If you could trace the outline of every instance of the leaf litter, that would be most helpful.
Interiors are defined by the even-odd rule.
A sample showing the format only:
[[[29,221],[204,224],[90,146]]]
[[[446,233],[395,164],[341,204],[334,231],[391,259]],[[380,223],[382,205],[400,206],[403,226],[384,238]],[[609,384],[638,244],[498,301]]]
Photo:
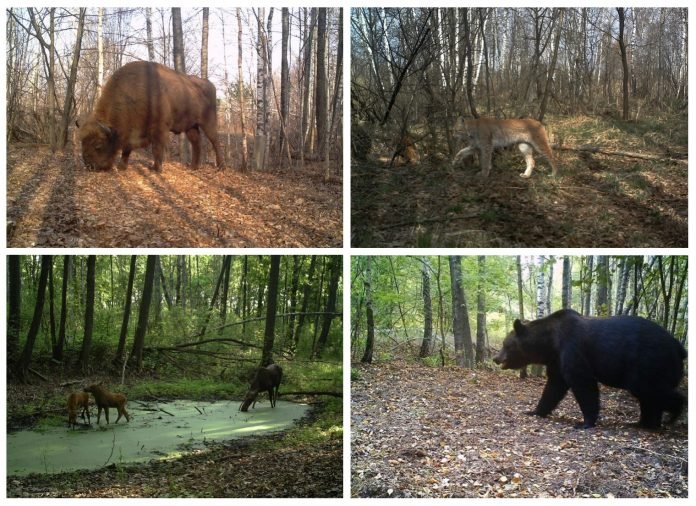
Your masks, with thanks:
[[[351,381],[352,497],[688,497],[688,442],[687,422],[681,419],[660,431],[647,431],[631,425],[639,418],[638,402],[628,393],[621,390],[601,387],[601,408],[598,426],[587,431],[573,428],[582,415],[570,393],[546,420],[523,413],[536,406],[545,382],[543,378],[520,379],[516,374],[485,370],[469,370],[456,367],[435,368],[400,361],[370,365],[357,365],[358,379]]]
[[[10,144],[7,153],[7,242],[10,247],[340,247],[342,243],[342,186],[340,178],[335,176],[326,181],[320,164],[309,165],[303,170],[276,172],[255,172],[244,174],[231,168],[221,172],[209,164],[195,170],[175,162],[166,162],[161,172],[150,171],[151,162],[145,153],[133,152],[128,170],[88,171],[77,165],[69,153],[52,153],[46,146]]]

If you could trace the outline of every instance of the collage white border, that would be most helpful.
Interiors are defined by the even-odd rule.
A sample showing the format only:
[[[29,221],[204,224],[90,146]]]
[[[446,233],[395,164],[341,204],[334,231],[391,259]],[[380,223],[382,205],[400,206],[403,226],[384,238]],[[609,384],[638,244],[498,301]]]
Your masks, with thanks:
[[[215,0],[204,3],[212,8],[253,7],[344,7],[344,18],[343,155],[343,246],[339,248],[244,248],[154,248],[150,249],[106,248],[80,249],[7,248],[5,233],[0,234],[0,246],[3,256],[0,266],[0,283],[6,288],[6,254],[77,254],[121,255],[130,254],[232,254],[239,255],[343,254],[344,275],[343,312],[344,366],[343,370],[344,458],[343,499],[309,499],[316,504],[325,505],[353,504],[380,500],[351,498],[350,475],[350,267],[352,256],[369,255],[500,255],[537,254],[572,255],[588,254],[590,248],[484,248],[462,249],[436,248],[352,248],[350,244],[350,56],[350,14],[353,7],[421,7],[428,2],[407,0],[397,1],[369,1],[349,0],[318,2],[313,0],[289,0],[278,2],[261,1],[225,2]],[[533,1],[521,6],[499,1],[462,1],[445,0],[436,2],[438,7],[526,7],[533,6],[578,7],[578,2]],[[6,460],[5,451],[6,429],[6,360],[2,359],[0,363],[1,386],[3,393],[0,411],[0,447],[3,457],[0,462],[1,496],[6,498]],[[688,254],[694,271],[692,248],[595,248],[590,251],[597,255],[663,254]],[[3,211],[0,220],[1,230],[6,230],[6,106],[0,109],[0,166],[4,169],[0,184],[0,201]],[[10,0],[5,7],[52,6],[82,6],[89,2],[57,2]],[[0,67],[0,80],[4,89],[6,81],[6,23],[4,18],[0,31],[0,41],[3,63]],[[130,1],[97,0],[89,7],[143,7]],[[148,3],[153,7],[195,7],[191,1],[164,2],[155,0]],[[249,499],[176,499],[185,503],[194,502],[224,501],[229,504],[247,504]],[[398,503],[441,504],[443,499],[397,499]],[[662,7],[658,2],[638,0],[631,3],[630,7]],[[692,48],[689,58],[689,81],[694,84],[694,52]],[[582,0],[581,7],[612,7],[603,2]],[[253,499],[256,504],[278,504],[278,499]],[[689,3],[682,0],[669,3],[668,7],[689,7]],[[283,504],[300,504],[308,499],[282,499]],[[0,314],[6,315],[6,299],[4,295],[0,299]],[[46,504],[43,499],[25,499],[22,504]],[[689,41],[694,41],[694,19],[690,18]],[[518,503],[513,499],[491,499],[497,504]],[[458,503],[479,501],[479,498],[446,500]],[[5,348],[6,326],[3,322],[1,347]],[[139,504],[153,504],[158,499],[138,499]],[[693,146],[696,139],[691,127],[689,133],[689,145]],[[672,502],[676,499],[650,499],[651,503]],[[695,322],[693,304],[689,308],[689,321]],[[689,272],[689,287],[694,288],[694,272]],[[694,236],[694,224],[689,220],[689,237]],[[689,187],[694,188],[693,169],[689,175]],[[693,116],[694,105],[689,103],[689,124]],[[690,387],[689,401],[692,405],[696,394]],[[689,431],[692,435],[695,421],[690,417]],[[73,502],[76,499],[55,499],[50,501]],[[689,460],[693,460],[694,450],[692,444],[689,453]],[[117,503],[133,501],[126,499],[111,499]],[[693,196],[689,193],[689,208],[692,209]],[[689,477],[689,490],[693,491],[693,479]],[[545,503],[555,502],[559,499],[541,499]],[[647,500],[639,499],[628,499],[630,503]],[[578,499],[560,499],[565,503]],[[609,500],[594,499],[603,503]]]

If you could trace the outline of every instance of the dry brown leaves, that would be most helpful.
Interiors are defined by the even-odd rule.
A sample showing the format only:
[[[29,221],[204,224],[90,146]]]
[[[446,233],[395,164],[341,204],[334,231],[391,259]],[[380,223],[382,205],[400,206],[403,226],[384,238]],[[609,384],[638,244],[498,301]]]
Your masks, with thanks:
[[[396,246],[469,247],[683,247],[688,246],[687,227],[688,200],[686,164],[659,163],[593,154],[589,160],[574,153],[558,151],[560,177],[550,178],[548,167],[541,160],[531,179],[519,178],[524,159],[515,150],[497,155],[490,177],[484,180],[477,175],[478,168],[451,168],[447,162],[388,168],[388,164],[373,162],[352,164],[352,245],[361,247]]]
[[[76,166],[72,156],[60,153],[53,154],[47,147],[9,145],[7,160],[7,192],[8,246],[16,247],[340,247],[342,243],[342,186],[337,178],[325,183],[319,168],[283,173],[256,172],[245,175],[231,168],[221,172],[209,165],[195,171],[174,162],[165,163],[161,172],[150,171],[151,161],[145,153],[134,152],[127,171],[89,172]]]
[[[683,421],[656,433],[630,426],[639,416],[637,401],[624,391],[602,388],[600,421],[596,428],[589,430],[573,429],[581,414],[571,394],[567,396],[550,418],[542,419],[522,413],[534,407],[541,394],[545,380],[538,378],[523,380],[512,374],[482,370],[473,371],[454,367],[435,369],[402,362],[359,367],[361,378],[352,382],[351,430],[352,444],[352,496],[364,497],[687,497],[687,427]]]

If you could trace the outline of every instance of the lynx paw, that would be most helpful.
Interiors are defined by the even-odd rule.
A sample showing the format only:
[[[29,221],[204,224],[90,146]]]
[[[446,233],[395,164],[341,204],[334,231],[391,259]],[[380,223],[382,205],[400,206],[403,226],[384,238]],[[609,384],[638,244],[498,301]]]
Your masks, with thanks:
[[[531,174],[527,175],[529,174],[524,173],[520,173],[520,177],[525,178],[530,178],[531,176]]]

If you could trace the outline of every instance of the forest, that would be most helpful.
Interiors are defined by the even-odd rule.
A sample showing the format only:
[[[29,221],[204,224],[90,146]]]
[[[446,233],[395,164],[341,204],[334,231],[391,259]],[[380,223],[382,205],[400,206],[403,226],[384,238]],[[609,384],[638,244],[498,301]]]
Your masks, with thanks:
[[[228,8],[50,8],[7,8],[7,194],[8,244],[13,246],[80,247],[335,247],[342,242],[342,102],[343,21],[341,8]],[[146,113],[125,105],[104,120],[112,104],[131,100],[129,88],[110,88],[112,77],[134,60],[154,63],[214,85],[216,116],[211,131],[202,124],[172,125],[168,134],[164,113],[152,113],[153,119],[122,117]],[[108,142],[127,159],[133,148],[128,169],[92,171],[88,155],[104,144],[85,140],[93,111],[95,123],[112,130]],[[148,150],[127,146],[139,134],[122,130],[151,120],[147,133],[164,127],[166,143],[150,133]],[[142,85],[147,103],[157,103],[155,85]],[[198,99],[180,100],[174,107],[193,107]],[[193,139],[201,139],[201,164],[196,168],[198,158]],[[163,167],[157,170],[160,149],[167,153]]]
[[[504,372],[498,364],[505,336],[513,330],[513,320],[539,320],[564,308],[588,317],[605,318],[619,315],[647,318],[675,338],[675,346],[688,348],[688,258],[684,256],[521,256],[353,256],[351,270],[351,359],[352,495],[358,497],[685,497],[687,493],[687,412],[659,430],[646,430],[632,424],[638,419],[639,403],[627,390],[600,385],[601,410],[598,426],[582,431],[572,426],[581,413],[574,396],[568,394],[547,418],[530,417],[525,414],[539,399],[549,374],[541,364]],[[677,389],[686,394],[688,383],[685,375]]]
[[[342,497],[342,256],[303,256],[161,255],[8,256],[7,420],[8,496],[22,497]],[[71,415],[68,395],[84,391],[95,394],[86,413]],[[125,405],[102,413],[96,385],[125,398]],[[300,477],[295,471],[299,466],[307,471]],[[265,379],[274,367],[273,380]]]
[[[351,11],[351,101],[352,245],[359,247],[383,246],[422,247],[683,247],[687,246],[688,28],[686,8],[539,8],[356,8]],[[548,134],[558,175],[552,178],[549,161],[533,145],[538,169],[527,179],[518,178],[524,159],[514,146],[529,147],[531,137],[518,138],[519,132],[506,128],[489,130],[485,124],[465,131],[458,127],[458,118],[501,120],[539,120]],[[494,149],[489,177],[477,175],[483,152]],[[471,148],[479,160],[455,157],[463,147]]]

